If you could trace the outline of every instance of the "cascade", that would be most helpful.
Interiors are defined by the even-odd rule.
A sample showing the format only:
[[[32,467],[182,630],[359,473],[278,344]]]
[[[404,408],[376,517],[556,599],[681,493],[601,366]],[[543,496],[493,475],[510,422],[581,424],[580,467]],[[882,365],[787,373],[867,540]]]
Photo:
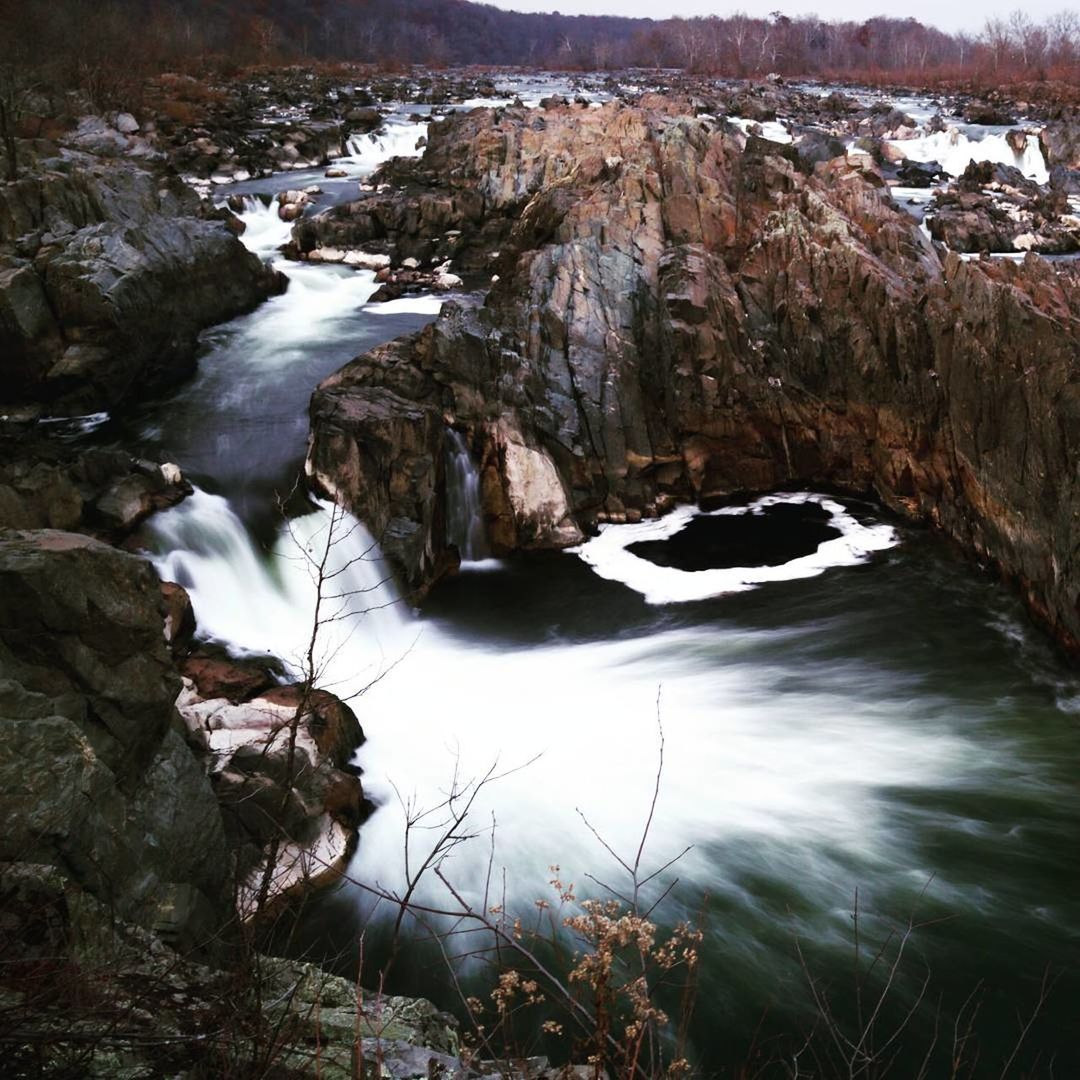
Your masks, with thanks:
[[[463,435],[451,428],[447,432],[448,439],[446,481],[447,505],[447,541],[457,546],[462,560],[468,562],[484,559],[489,553],[482,516],[479,473]]]
[[[146,530],[154,564],[163,580],[178,581],[190,594],[200,634],[226,643],[233,649],[252,654],[271,654],[284,661],[292,677],[302,677],[304,659],[316,618],[316,601],[321,598],[316,656],[322,683],[342,683],[357,691],[378,674],[379,664],[393,652],[409,619],[375,540],[360,522],[330,502],[318,502],[312,512],[283,522],[271,550],[262,552],[225,498],[197,489],[189,499],[152,519]]]

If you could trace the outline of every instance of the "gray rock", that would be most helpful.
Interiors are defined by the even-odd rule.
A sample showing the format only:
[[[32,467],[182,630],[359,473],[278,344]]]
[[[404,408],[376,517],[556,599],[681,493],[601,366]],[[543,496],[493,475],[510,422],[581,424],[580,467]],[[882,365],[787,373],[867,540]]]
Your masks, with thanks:
[[[198,333],[202,328],[250,308],[279,287],[278,278],[239,242],[223,221],[203,220],[199,199],[180,182],[129,161],[113,163],[81,153],[52,163],[12,184],[0,186],[0,350],[5,368],[0,403],[49,402],[53,412],[88,412],[111,408],[127,399],[156,392],[191,373]],[[100,118],[88,118],[80,128],[86,138],[109,137]],[[4,258],[4,243],[33,255],[33,260]]]
[[[165,650],[159,584],[149,564],[82,535],[45,531],[0,534],[0,775],[0,859],[51,864],[126,919],[149,923],[164,885],[186,886],[201,893],[220,919],[228,883],[228,863],[219,807],[203,770],[174,730],[174,701],[180,684]]]

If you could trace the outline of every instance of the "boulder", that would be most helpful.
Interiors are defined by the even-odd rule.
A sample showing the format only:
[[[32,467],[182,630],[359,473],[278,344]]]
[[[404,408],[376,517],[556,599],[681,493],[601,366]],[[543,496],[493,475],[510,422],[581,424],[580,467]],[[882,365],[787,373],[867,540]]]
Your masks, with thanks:
[[[204,772],[174,728],[174,703],[180,684],[166,653],[158,582],[149,564],[85,536],[54,531],[8,532],[0,533],[0,849],[0,860],[49,864],[122,918],[151,926],[162,891],[169,885],[190,887],[221,920],[225,914],[229,875],[220,810]]]
[[[984,101],[972,101],[967,104],[963,112],[964,121],[971,124],[994,126],[1010,126],[1016,123],[1016,116],[1007,107]]]
[[[205,753],[231,845],[237,853],[241,882],[236,904],[243,917],[258,913],[266,900],[275,904],[287,895],[318,888],[337,879],[355,845],[358,827],[368,811],[359,779],[348,767],[353,753],[364,739],[354,712],[333,695],[301,686],[258,686],[251,664],[196,657],[183,664],[200,682],[187,680],[177,703],[191,742]],[[208,696],[219,691],[229,696]]]
[[[28,433],[13,426],[6,431],[0,425],[0,527],[20,529],[57,529],[79,531],[115,540],[125,538],[147,515],[181,501],[193,490],[175,465],[160,465],[134,458],[122,451],[93,447],[76,450],[32,430]]]
[[[246,250],[226,224],[205,213],[195,195],[175,178],[160,177],[147,166],[78,153],[50,163],[16,183],[0,187],[0,345],[4,374],[0,404],[5,407],[32,401],[46,403],[53,413],[84,413],[113,408],[131,399],[159,392],[192,372],[199,330],[250,308],[280,287],[277,276]],[[103,121],[85,122],[85,133],[97,132]]]

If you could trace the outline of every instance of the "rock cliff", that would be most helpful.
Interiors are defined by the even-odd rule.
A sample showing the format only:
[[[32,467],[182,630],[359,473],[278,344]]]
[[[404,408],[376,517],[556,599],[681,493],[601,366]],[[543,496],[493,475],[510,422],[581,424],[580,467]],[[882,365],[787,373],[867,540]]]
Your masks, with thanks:
[[[466,432],[480,467],[488,532],[495,551],[570,543],[595,524],[657,514],[677,500],[722,498],[737,492],[802,484],[870,492],[910,518],[930,522],[1015,580],[1031,606],[1072,649],[1080,643],[1076,481],[1080,290],[1074,270],[1029,256],[1022,265],[961,259],[931,242],[895,204],[867,154],[831,158],[746,136],[676,100],[645,96],[633,107],[482,110],[443,122],[397,203],[403,213],[360,205],[351,215],[360,236],[377,216],[396,244],[443,243],[450,223],[475,261],[495,236],[499,254],[487,251],[496,280],[482,305],[449,305],[435,325],[359,358],[325,381],[313,397],[309,475],[374,527],[414,588],[423,589],[454,558],[445,541],[443,465],[446,424]],[[422,209],[436,204],[454,211],[440,218]]]

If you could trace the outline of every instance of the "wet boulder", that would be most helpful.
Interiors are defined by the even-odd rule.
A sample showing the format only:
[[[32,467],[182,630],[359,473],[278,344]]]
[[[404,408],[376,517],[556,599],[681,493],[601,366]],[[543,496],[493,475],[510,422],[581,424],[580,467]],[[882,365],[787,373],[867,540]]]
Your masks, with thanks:
[[[896,174],[901,183],[907,186],[919,188],[929,188],[948,179],[948,175],[937,161],[920,162],[905,158],[897,167]]]
[[[80,170],[65,162],[0,191],[0,244],[6,239],[16,252],[6,255],[0,245],[0,362],[4,373],[0,404],[44,403],[53,414],[94,412],[161,391],[191,373],[200,330],[254,306],[280,287],[277,276],[246,250],[223,221],[204,218],[198,198],[175,178],[158,178],[152,171],[128,162],[112,164],[88,157]]]
[[[237,854],[242,881],[236,902],[242,915],[253,915],[265,890],[267,900],[275,902],[287,894],[310,890],[337,878],[356,842],[356,830],[368,811],[358,776],[349,767],[350,758],[365,738],[353,711],[333,695],[301,685],[265,687],[254,692],[252,665],[242,663],[230,676],[227,662],[198,658],[186,666],[200,682],[187,681],[176,705],[187,728],[189,741],[206,755],[214,788],[222,809],[230,845]],[[228,697],[205,696],[222,690]]]

